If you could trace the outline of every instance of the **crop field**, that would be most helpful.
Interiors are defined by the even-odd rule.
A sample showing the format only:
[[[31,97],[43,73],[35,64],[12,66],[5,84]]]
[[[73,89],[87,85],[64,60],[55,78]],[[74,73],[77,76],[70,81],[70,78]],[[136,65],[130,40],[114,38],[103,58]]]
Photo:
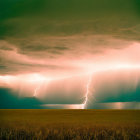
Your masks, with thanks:
[[[0,112],[0,140],[140,140],[140,110],[69,110],[63,109],[59,110],[51,109],[53,110],[41,109],[31,109],[27,110],[21,109],[10,109],[6,110],[2,109]]]

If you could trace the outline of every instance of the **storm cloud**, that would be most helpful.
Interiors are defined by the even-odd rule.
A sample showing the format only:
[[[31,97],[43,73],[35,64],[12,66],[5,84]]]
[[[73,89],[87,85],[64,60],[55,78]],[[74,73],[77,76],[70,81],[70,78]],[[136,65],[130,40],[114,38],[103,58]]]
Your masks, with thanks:
[[[53,65],[53,67],[57,67],[54,61],[60,62],[64,59],[66,60],[66,64],[61,64],[68,68],[72,65],[67,62],[71,60],[77,61],[77,59],[89,59],[93,58],[94,62],[94,56],[102,54],[105,51],[109,49],[122,49],[129,46],[134,42],[139,42],[140,26],[140,5],[138,0],[106,0],[108,1],[88,0],[68,1],[62,0],[61,2],[57,0],[49,1],[51,0],[12,0],[14,1],[6,0],[2,0],[0,3],[0,56],[1,60],[0,63],[1,67],[5,73],[8,73],[7,67],[10,74],[14,71],[21,71],[17,67],[24,69],[25,66],[25,72],[28,68],[28,64],[27,59],[29,59],[38,63],[37,61],[45,61],[47,66],[50,65],[49,68]],[[22,56],[27,58],[26,60],[24,58],[24,66],[17,65],[17,59],[12,58],[15,63],[10,66],[9,61],[2,55],[8,55],[14,53],[22,57]],[[93,57],[87,58],[88,55]],[[58,66],[59,70],[59,68],[62,66]],[[19,63],[23,64],[23,62]],[[38,67],[38,65],[34,67]]]
[[[54,79],[65,77],[70,77],[76,75],[85,75],[97,71],[102,71],[116,67],[137,65],[140,65],[140,1],[138,0],[72,0],[68,1],[64,0],[1,0],[0,3],[0,76],[6,76],[8,75],[15,76],[38,73],[44,76]],[[100,99],[98,103],[111,102],[123,102],[124,97],[124,94],[120,91],[121,87],[116,87],[116,89],[120,94],[118,98],[113,97],[112,92],[115,91],[104,88],[102,92],[100,87],[96,99]],[[130,100],[139,97],[139,85],[133,96],[127,99],[124,102],[132,102],[138,100]],[[70,97],[70,101],[72,101],[74,97]],[[78,94],[79,96],[79,90],[76,90]],[[102,96],[103,92],[106,96]],[[120,79],[119,83],[121,83]]]

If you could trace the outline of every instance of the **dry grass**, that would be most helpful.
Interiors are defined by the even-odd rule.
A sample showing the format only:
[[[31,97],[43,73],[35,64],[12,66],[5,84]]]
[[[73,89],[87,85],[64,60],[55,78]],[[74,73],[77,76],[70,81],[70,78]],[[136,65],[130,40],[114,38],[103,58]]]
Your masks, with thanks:
[[[140,140],[140,110],[0,110],[0,139],[3,140],[11,139],[12,140],[69,140]]]

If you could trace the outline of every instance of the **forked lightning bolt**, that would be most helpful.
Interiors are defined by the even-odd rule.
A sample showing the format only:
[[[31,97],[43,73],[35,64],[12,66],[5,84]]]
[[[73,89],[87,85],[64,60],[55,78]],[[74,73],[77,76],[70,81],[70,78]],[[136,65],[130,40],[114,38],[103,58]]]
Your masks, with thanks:
[[[34,93],[35,98],[36,97],[41,86],[41,84],[35,88]]]
[[[88,97],[90,93],[90,88],[92,80],[92,75],[93,74],[89,75],[88,81],[86,87],[85,99],[83,105],[82,103],[83,107],[81,108],[85,109],[88,101]]]
[[[44,81],[45,80],[42,80],[39,85],[35,88],[34,93],[34,95],[32,96],[36,97],[37,96],[42,85]]]

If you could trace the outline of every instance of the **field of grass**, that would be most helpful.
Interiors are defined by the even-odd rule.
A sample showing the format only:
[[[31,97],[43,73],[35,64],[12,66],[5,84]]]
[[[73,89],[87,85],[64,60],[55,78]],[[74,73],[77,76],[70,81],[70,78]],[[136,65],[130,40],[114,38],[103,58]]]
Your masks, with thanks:
[[[0,139],[3,140],[29,140],[33,139],[34,140],[140,140],[140,110],[53,110],[49,110],[45,109],[39,110],[34,109],[28,110],[22,110],[0,110]]]

